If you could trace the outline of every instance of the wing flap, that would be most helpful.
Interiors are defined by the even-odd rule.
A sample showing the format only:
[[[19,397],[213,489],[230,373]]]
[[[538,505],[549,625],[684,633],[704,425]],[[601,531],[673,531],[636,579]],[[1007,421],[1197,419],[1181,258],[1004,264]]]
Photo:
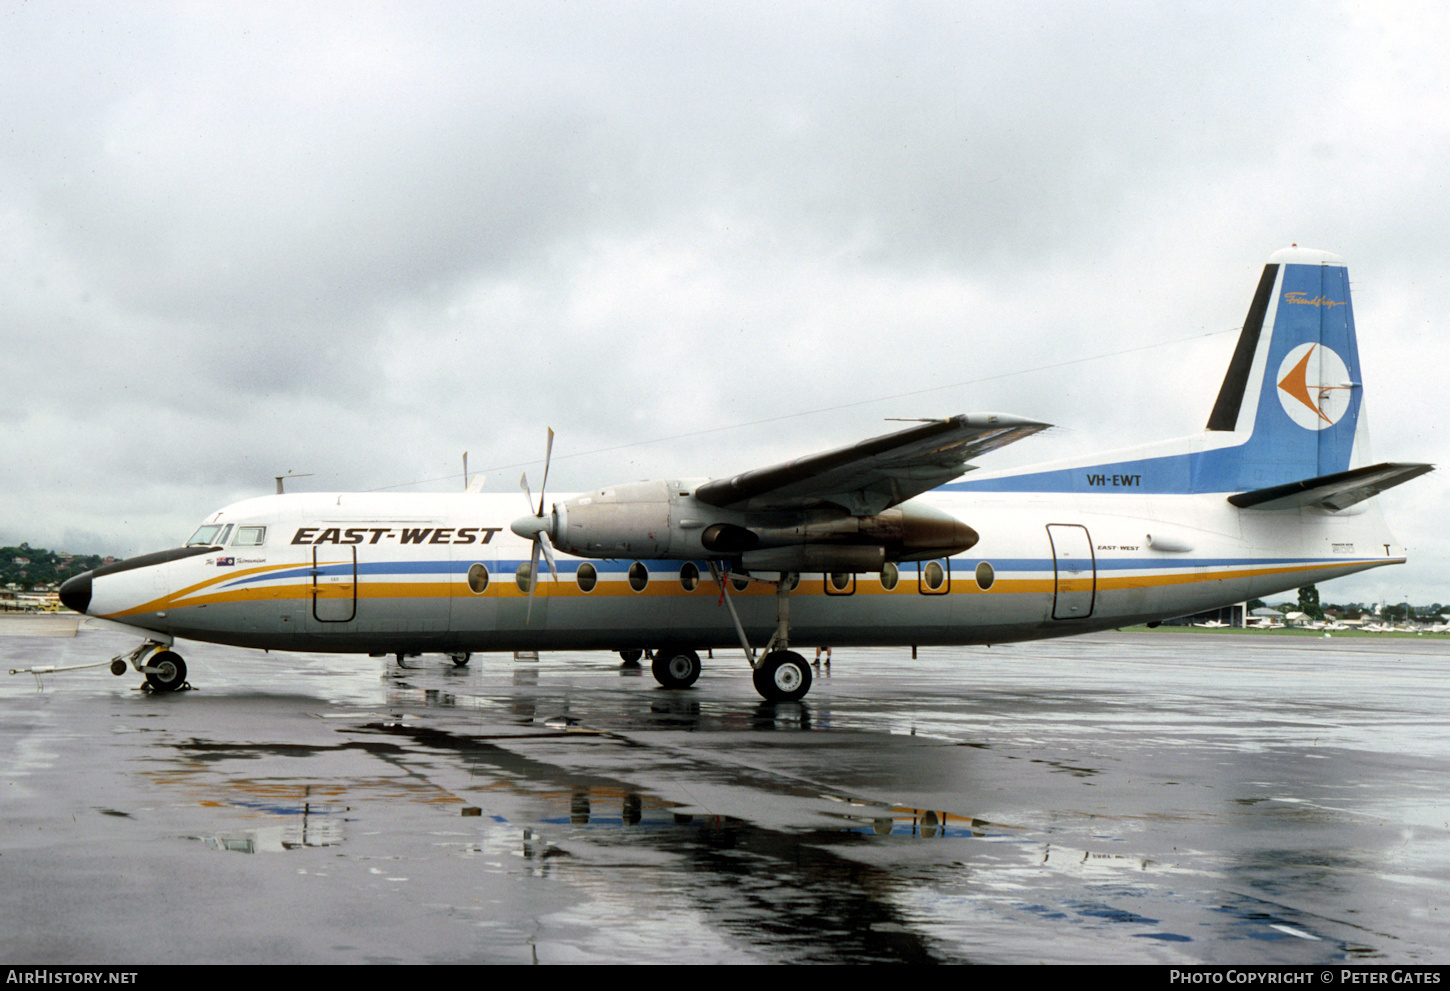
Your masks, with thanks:
[[[1275,510],[1317,505],[1330,509],[1341,510],[1372,497],[1387,489],[1434,470],[1434,465],[1415,463],[1383,463],[1375,465],[1228,496],[1228,501],[1239,508],[1261,510]]]
[[[1046,429],[1048,424],[1004,414],[965,414],[929,422],[825,452],[707,482],[695,490],[694,498],[716,507],[749,510],[792,509],[824,503],[838,504],[854,515],[872,515],[954,479],[972,468],[968,460]]]

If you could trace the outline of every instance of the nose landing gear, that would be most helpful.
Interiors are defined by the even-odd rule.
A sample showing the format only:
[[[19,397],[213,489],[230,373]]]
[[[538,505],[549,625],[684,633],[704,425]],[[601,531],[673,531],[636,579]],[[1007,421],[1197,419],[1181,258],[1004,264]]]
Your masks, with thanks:
[[[127,655],[116,655],[109,664],[112,675],[123,676],[128,666],[146,675],[144,690],[154,693],[166,693],[178,691],[190,687],[187,682],[187,667],[182,657],[163,643],[149,639]]]
[[[186,687],[187,669],[183,658],[178,654],[168,649],[161,649],[152,654],[141,669],[146,675],[146,683],[150,691],[155,693],[174,692]]]

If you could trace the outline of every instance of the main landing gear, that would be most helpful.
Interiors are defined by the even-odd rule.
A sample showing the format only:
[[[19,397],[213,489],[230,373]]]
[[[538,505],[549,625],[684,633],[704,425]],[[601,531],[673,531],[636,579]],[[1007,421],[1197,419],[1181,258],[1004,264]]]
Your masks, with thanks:
[[[789,650],[777,650],[764,655],[755,666],[753,676],[755,687],[762,697],[769,701],[798,701],[807,694],[812,682],[811,667],[801,655]]]
[[[711,572],[722,592],[722,600],[728,607],[746,657],[753,669],[753,682],[760,695],[768,702],[794,702],[806,697],[812,682],[811,667],[802,656],[789,649],[789,595],[798,582],[798,576],[783,572],[777,580],[766,582],[774,585],[776,590],[777,616],[776,630],[758,657],[749,642],[730,596],[728,584],[714,562],[710,562]],[[749,578],[754,582],[766,579]]]
[[[775,586],[777,597],[777,623],[775,632],[758,656],[750,644],[731,599],[727,581],[716,564],[709,562],[711,572],[729,609],[747,659],[752,668],[755,688],[768,702],[794,702],[806,697],[812,682],[812,669],[804,657],[788,649],[789,629],[788,596],[796,584],[795,575],[784,574],[777,580],[767,582]],[[670,689],[687,688],[699,678],[702,669],[699,654],[693,649],[668,645],[653,651],[652,673],[661,686]],[[760,578],[749,577],[750,581],[768,581]]]

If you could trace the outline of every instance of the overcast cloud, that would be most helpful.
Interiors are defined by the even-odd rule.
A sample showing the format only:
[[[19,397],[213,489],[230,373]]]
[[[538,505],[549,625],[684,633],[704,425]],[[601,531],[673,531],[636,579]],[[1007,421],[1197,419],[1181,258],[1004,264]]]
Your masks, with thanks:
[[[1341,253],[1349,261],[1376,458],[1447,463],[1442,384],[1450,221],[1450,17],[1439,4],[535,3],[512,4],[0,4],[0,542],[125,555],[176,545],[213,508],[272,489],[274,474],[311,473],[293,489],[461,488],[461,453],[502,492],[542,456],[546,424],[558,431],[550,488],[558,492],[646,476],[722,475],[886,431],[884,419],[993,409],[1046,419],[1061,428],[983,461],[993,467],[1182,435],[1202,429],[1265,259],[1291,242]],[[1324,599],[1450,600],[1449,501],[1439,472],[1382,497],[1412,563],[1335,583]]]

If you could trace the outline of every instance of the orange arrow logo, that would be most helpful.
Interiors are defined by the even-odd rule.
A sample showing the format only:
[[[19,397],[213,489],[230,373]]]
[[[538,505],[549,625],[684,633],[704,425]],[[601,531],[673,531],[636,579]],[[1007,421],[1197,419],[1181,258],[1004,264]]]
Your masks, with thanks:
[[[1320,406],[1310,394],[1308,379],[1308,366],[1311,358],[1317,349],[1317,346],[1309,349],[1300,360],[1278,383],[1279,388],[1304,405],[1327,424],[1332,424],[1332,420],[1327,417]],[[1324,387],[1320,387],[1319,399],[1322,403]]]

